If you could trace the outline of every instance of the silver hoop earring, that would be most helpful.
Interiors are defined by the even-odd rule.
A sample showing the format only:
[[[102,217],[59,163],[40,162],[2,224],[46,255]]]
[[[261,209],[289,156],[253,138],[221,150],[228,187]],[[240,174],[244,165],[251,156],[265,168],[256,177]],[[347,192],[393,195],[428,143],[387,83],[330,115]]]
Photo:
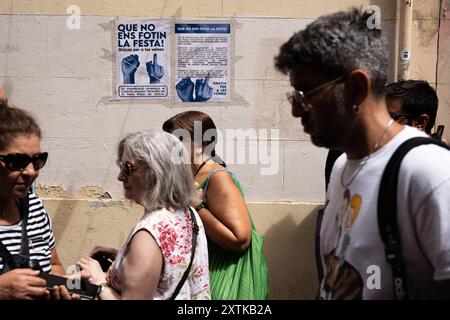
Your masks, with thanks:
[[[352,111],[354,114],[358,113],[359,109],[359,106],[355,104],[355,105],[352,106]]]

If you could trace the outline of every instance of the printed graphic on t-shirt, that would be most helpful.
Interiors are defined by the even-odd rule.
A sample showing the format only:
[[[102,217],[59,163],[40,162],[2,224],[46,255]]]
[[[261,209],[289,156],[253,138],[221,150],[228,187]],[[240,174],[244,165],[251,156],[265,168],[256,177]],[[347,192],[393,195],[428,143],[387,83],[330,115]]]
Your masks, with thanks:
[[[351,230],[353,225],[359,214],[362,202],[362,198],[358,193],[351,196],[350,192],[347,188],[344,192],[343,199],[338,213],[336,213],[336,237],[334,249],[325,257],[326,269],[325,277],[322,282],[320,297],[323,299],[362,299],[363,280],[355,268],[345,260],[345,255],[351,240]]]
[[[327,266],[326,274],[323,280],[320,298],[328,300],[349,300],[353,299],[358,300],[362,299],[363,282],[360,276],[354,267],[347,262],[339,259],[334,252],[325,257]]]

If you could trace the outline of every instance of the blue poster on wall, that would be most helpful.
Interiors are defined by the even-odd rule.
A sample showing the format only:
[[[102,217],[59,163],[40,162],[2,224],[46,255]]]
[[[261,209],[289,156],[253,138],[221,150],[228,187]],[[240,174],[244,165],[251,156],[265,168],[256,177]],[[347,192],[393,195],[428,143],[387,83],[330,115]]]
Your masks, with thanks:
[[[157,20],[133,21],[125,21],[117,20],[115,25],[116,55],[116,99],[170,99],[170,76],[171,72],[170,57],[170,21],[166,19],[159,19]]]
[[[175,89],[177,94],[176,97],[179,101],[186,102],[229,102],[231,97],[230,90],[230,39],[231,23],[175,23],[175,29],[176,59],[176,82]]]

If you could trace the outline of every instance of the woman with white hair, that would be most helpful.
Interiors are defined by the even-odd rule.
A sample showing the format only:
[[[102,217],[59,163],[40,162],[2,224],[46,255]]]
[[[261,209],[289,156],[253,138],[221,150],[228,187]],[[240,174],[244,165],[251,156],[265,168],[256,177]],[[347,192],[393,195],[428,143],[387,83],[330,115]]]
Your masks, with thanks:
[[[77,264],[82,268],[82,277],[100,287],[99,299],[111,300],[124,299],[210,299],[207,244],[203,225],[196,211],[189,206],[195,202],[195,190],[193,178],[190,169],[188,153],[180,141],[172,135],[162,132],[140,132],[127,135],[118,145],[118,164],[120,171],[117,179],[123,183],[125,197],[136,202],[144,207],[144,214],[133,229],[117,254],[114,262],[105,274],[98,261],[92,258],[81,258]]]

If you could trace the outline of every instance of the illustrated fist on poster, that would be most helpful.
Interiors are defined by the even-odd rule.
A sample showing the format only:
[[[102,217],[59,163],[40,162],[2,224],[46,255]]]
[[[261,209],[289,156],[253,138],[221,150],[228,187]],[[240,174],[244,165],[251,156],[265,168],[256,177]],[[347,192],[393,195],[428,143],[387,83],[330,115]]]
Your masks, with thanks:
[[[209,73],[204,80],[200,79],[196,79],[195,90],[195,96],[196,94],[195,101],[197,102],[201,102],[208,101],[213,95],[213,88],[208,85],[208,81],[210,76]]]
[[[176,90],[179,97],[183,102],[193,102],[194,100],[193,94],[194,90],[194,84],[189,76],[186,76],[179,81],[176,86]]]
[[[132,54],[122,59],[122,63],[121,68],[122,68],[123,78],[124,84],[135,84],[135,74],[140,64],[138,55]]]
[[[160,83],[160,79],[164,76],[164,67],[160,65],[157,64],[157,54],[155,53],[153,57],[153,61],[150,60],[150,61],[146,63],[147,72],[150,79],[150,84],[156,84]]]

